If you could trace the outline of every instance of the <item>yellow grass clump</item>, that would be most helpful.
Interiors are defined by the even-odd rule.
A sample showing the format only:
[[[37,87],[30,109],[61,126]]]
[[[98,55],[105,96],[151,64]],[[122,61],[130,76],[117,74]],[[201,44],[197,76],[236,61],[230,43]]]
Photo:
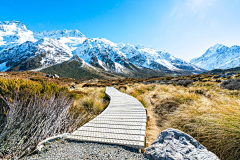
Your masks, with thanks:
[[[99,114],[107,107],[109,102],[109,98],[105,93],[105,87],[95,88],[87,87],[89,88],[77,88],[75,92],[85,93],[87,94],[81,94],[81,96],[76,98],[73,103],[71,109],[70,107],[70,112],[75,112],[75,116],[78,117],[79,113],[80,114],[86,113],[87,117],[85,117],[84,123],[86,123],[95,117]],[[83,125],[84,124],[79,124],[79,126]]]

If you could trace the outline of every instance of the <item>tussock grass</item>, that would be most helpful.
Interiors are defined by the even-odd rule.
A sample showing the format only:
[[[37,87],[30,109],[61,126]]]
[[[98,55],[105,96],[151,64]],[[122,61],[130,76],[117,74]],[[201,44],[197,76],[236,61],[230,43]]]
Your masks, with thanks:
[[[74,114],[74,118],[76,118],[80,115],[84,114],[86,115],[84,119],[80,122],[78,123],[77,127],[79,127],[88,122],[94,118],[104,110],[108,105],[110,100],[108,96],[105,93],[105,89],[107,88],[101,87],[97,88],[89,87],[85,87],[83,88],[79,87],[78,86],[76,90],[70,92],[71,94],[74,93],[73,96],[75,98],[69,111],[70,114]],[[76,93],[81,93],[79,94]]]
[[[240,90],[229,90],[220,88],[219,84],[212,82],[195,82],[188,87],[169,85],[148,85],[136,84],[127,86],[127,89],[121,90],[126,93],[132,95],[141,101],[147,107],[151,117],[149,122],[150,126],[147,129],[147,138],[150,143],[158,136],[152,133],[159,133],[163,130],[170,127],[179,129],[191,135],[207,148],[214,153],[221,159],[239,159],[240,155],[240,98],[239,100]]]

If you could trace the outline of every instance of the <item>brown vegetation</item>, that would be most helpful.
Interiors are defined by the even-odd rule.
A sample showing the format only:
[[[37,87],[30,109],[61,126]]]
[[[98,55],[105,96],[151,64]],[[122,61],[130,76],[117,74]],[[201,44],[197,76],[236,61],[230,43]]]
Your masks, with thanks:
[[[197,81],[200,82],[217,82],[215,81],[222,82],[223,80],[227,80],[227,78],[215,78],[218,76],[214,75],[208,75],[200,74],[198,75],[179,76],[175,77],[170,76],[166,77],[150,78],[136,79],[138,78],[131,78],[113,79],[107,79],[99,80],[95,79],[94,81],[85,81],[83,87],[100,87],[113,86],[118,87],[116,86],[121,86],[139,83],[146,84],[173,84],[185,86],[192,84],[192,83]]]

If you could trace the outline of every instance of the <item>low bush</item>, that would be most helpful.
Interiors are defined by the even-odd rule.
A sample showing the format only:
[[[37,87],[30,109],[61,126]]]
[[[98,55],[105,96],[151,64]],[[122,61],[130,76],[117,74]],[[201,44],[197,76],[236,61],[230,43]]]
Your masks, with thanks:
[[[82,91],[78,91],[74,90],[75,91],[70,91],[70,97],[76,99],[77,99],[84,96],[89,95],[87,93]]]
[[[47,137],[53,136],[60,133],[64,132],[68,132],[69,130],[76,129],[77,125],[75,123],[78,119],[73,119],[73,115],[67,113],[71,105],[72,100],[65,95],[61,93],[57,96],[54,95],[50,96],[46,94],[41,97],[36,95],[20,94],[16,93],[13,99],[9,96],[1,97],[5,102],[8,106],[8,109],[4,108],[6,119],[5,123],[1,125],[2,130],[0,134],[0,152],[4,157],[1,158],[12,158],[17,159],[23,156],[32,152],[35,148],[38,143]],[[84,115],[78,117],[79,120],[84,117]]]
[[[127,86],[125,85],[120,85],[116,87],[117,89],[122,90],[120,89],[126,90],[127,88]]]
[[[0,159],[18,159],[34,151],[39,142],[49,137],[65,132],[72,132],[93,118],[107,107],[109,100],[104,92],[106,88],[86,88],[82,91],[76,90],[69,92],[68,88],[51,82],[26,80],[22,79],[8,79],[0,78],[0,153]]]
[[[176,85],[178,85],[186,87],[194,82],[192,81],[194,80],[178,80],[176,83]]]
[[[98,87],[98,85],[97,84],[87,83],[82,86],[83,87]]]
[[[221,87],[225,89],[233,90],[237,89],[235,90],[240,90],[240,79],[228,79],[230,80],[226,80],[221,83]]]
[[[56,96],[60,93],[68,93],[68,88],[64,86],[60,86],[52,82],[48,82],[42,81],[41,83],[30,81],[32,80],[16,79],[4,79],[0,78],[0,95],[6,96],[8,95],[12,97],[10,98],[14,98],[15,94],[12,93],[25,94],[27,93],[29,96],[33,95],[42,96],[47,93],[51,97],[54,93]]]
[[[40,77],[31,77],[30,80],[34,81],[43,82],[44,80]]]

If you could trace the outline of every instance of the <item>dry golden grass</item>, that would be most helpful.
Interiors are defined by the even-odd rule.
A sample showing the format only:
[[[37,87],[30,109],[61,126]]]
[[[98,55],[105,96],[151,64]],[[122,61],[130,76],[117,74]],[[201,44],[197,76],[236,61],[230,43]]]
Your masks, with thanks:
[[[79,124],[79,126],[80,126],[88,122],[94,118],[99,114],[108,106],[109,100],[108,96],[105,93],[105,88],[101,87],[102,88],[93,88],[89,87],[87,88],[83,88],[77,87],[77,89],[70,92],[79,93],[84,93],[86,94],[82,94],[74,100],[74,101],[71,108],[70,107],[70,112],[75,112],[77,118],[79,114],[84,114],[85,112],[87,116],[84,120],[84,123]]]
[[[127,90],[123,88],[119,90],[135,97],[142,102],[145,107],[148,108],[148,113],[150,116],[150,120],[148,123],[146,135],[149,142],[151,144],[161,131],[167,128],[174,128],[179,129],[191,135],[211,151],[215,153],[220,159],[239,159],[240,155],[240,91],[235,90],[231,91],[220,88],[217,83],[211,82],[195,82],[191,87],[187,87],[168,85],[150,85],[136,84],[127,86]]]

